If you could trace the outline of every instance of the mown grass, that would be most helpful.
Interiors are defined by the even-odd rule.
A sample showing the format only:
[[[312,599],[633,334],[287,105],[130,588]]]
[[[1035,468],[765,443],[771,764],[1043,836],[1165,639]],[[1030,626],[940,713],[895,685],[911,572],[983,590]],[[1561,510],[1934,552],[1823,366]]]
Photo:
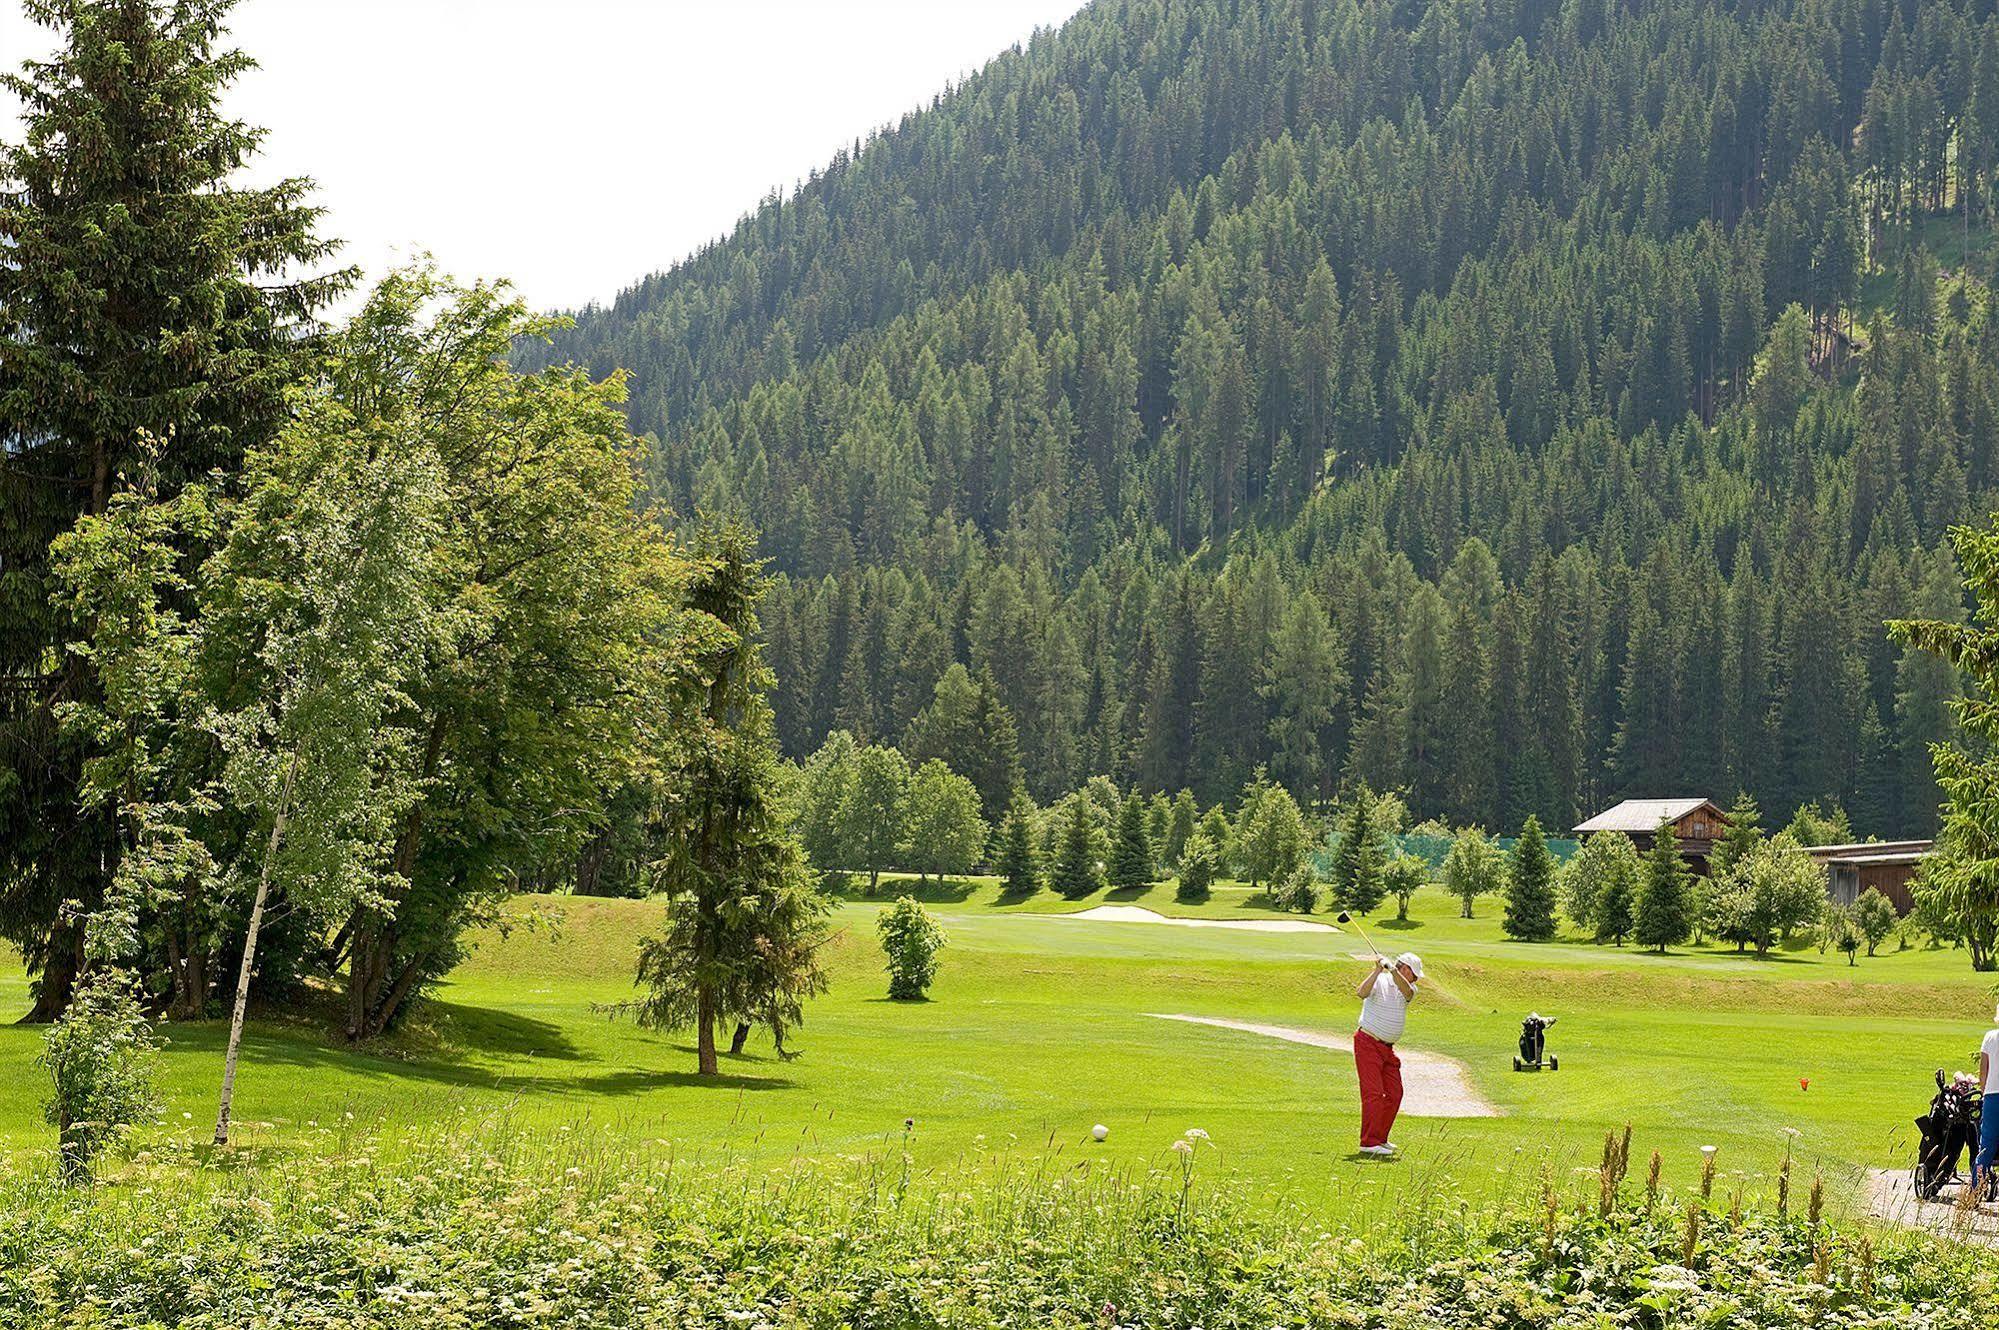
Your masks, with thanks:
[[[872,926],[879,902],[843,902],[829,954],[833,992],[814,1004],[786,1062],[759,1039],[713,1083],[697,1079],[686,1038],[644,1032],[595,1010],[629,995],[634,942],[660,915],[649,902],[535,898],[521,902],[544,926],[487,937],[408,1030],[378,1049],[348,1050],[308,1019],[252,1024],[236,1110],[279,1157],[320,1140],[312,1125],[365,1124],[387,1144],[503,1107],[523,1132],[551,1136],[567,1127],[628,1141],[667,1141],[677,1158],[782,1167],[799,1158],[837,1167],[902,1141],[904,1119],[915,1119],[910,1157],[924,1171],[1014,1148],[1111,1167],[1145,1165],[1191,1126],[1209,1131],[1244,1187],[1267,1200],[1346,1212],[1361,1177],[1446,1178],[1469,1197],[1502,1190],[1524,1175],[1592,1166],[1603,1132],[1631,1122],[1679,1168],[1708,1143],[1751,1194],[1767,1193],[1790,1127],[1805,1164],[1823,1168],[1843,1205],[1865,1168],[1905,1165],[1934,1067],[1966,1065],[1991,1015],[1991,988],[1956,952],[1909,949],[1848,964],[1803,946],[1764,961],[1713,948],[1659,956],[1571,941],[1529,946],[1502,939],[1491,900],[1468,922],[1441,892],[1419,894],[1408,926],[1370,925],[1381,946],[1422,951],[1431,975],[1412,1020],[1409,1045],[1461,1058],[1502,1118],[1406,1121],[1395,1130],[1406,1159],[1387,1167],[1354,1160],[1357,1114],[1351,1065],[1343,1055],[1239,1032],[1158,1020],[1164,1011],[1239,1018],[1333,1031],[1351,1030],[1363,946],[1354,933],[1264,933],[1078,921],[1057,916],[1104,900],[999,903],[997,883],[982,880],[927,890],[951,940],[930,1002],[888,1003]],[[167,1122],[141,1140],[154,1146],[206,1138],[220,1061],[219,1025],[169,1027]],[[0,1027],[0,1140],[22,1162],[46,1152],[34,1029]],[[1519,1019],[1531,1008],[1556,1015],[1560,1072],[1517,1076],[1508,1068]],[[1117,899],[1184,916],[1273,916],[1239,886],[1187,908],[1164,886]],[[0,982],[0,1000],[25,996],[17,970]],[[1099,1121],[1112,1129],[1102,1146],[1087,1139]]]

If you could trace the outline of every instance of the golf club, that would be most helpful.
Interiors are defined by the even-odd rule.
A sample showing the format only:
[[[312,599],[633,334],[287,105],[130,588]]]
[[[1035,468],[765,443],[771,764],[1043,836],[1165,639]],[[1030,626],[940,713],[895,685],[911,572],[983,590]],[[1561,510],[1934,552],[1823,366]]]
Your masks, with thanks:
[[[1340,911],[1336,917],[1338,922],[1342,924],[1352,924],[1363,940],[1375,954],[1378,960],[1385,959],[1367,936],[1364,931],[1348,911]]]

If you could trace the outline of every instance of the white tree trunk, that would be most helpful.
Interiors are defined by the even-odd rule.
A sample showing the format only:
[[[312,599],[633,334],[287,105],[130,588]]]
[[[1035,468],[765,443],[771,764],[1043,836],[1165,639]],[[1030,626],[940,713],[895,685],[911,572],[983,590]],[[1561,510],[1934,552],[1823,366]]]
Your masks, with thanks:
[[[286,773],[283,791],[261,868],[257,889],[247,924],[245,941],[233,1007],[213,1144],[227,1145],[235,1079],[249,991],[263,913],[267,902],[272,870],[288,818],[297,760],[295,754]]]

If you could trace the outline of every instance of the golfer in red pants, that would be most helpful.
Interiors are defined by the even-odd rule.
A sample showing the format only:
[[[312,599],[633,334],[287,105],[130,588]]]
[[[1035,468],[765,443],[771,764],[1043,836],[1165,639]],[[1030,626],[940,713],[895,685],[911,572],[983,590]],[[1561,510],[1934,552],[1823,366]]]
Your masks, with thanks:
[[[1388,1138],[1403,1097],[1400,1062],[1394,1048],[1405,1028],[1407,1007],[1414,997],[1423,972],[1421,960],[1411,951],[1392,961],[1378,957],[1376,967],[1357,987],[1362,1006],[1353,1048],[1362,1101],[1360,1148],[1363,1154],[1381,1157],[1394,1156],[1397,1147]]]

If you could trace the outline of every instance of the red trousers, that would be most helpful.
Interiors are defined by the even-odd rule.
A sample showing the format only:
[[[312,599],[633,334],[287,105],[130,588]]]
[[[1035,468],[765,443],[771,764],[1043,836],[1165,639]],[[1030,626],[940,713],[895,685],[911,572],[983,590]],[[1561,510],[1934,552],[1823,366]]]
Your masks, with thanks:
[[[1357,1031],[1352,1042],[1361,1095],[1360,1143],[1363,1148],[1386,1143],[1403,1098],[1403,1090],[1399,1059],[1392,1045],[1377,1039],[1364,1031]]]

